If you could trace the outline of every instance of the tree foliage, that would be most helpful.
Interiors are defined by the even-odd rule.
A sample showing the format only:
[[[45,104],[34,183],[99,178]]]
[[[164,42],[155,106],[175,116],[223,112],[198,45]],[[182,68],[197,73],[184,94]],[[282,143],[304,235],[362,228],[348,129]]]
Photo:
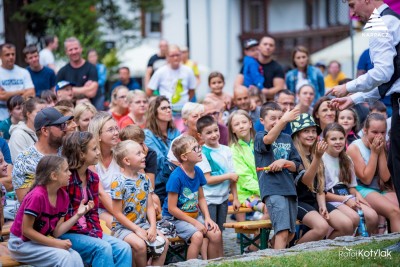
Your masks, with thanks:
[[[127,40],[134,38],[133,34],[122,34],[128,30],[137,29],[139,25],[138,23],[141,10],[146,11],[162,8],[162,0],[120,0],[127,5],[130,13],[138,15],[133,19],[129,19],[124,16],[115,0],[25,0],[21,6],[20,10],[12,15],[12,20],[26,23],[28,32],[39,39],[47,34],[54,34],[59,37],[60,45],[68,36],[75,36],[80,40],[84,48],[93,48],[97,50],[102,54],[106,53],[102,40],[103,33],[100,31],[101,27],[106,28],[118,33]],[[5,5],[6,3],[11,0],[5,0]]]

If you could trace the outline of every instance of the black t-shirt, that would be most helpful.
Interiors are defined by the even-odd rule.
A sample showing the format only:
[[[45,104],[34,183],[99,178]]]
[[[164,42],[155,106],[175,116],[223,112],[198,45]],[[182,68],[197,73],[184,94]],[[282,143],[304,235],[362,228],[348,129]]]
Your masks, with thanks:
[[[98,77],[96,67],[87,61],[85,61],[85,62],[81,67],[77,68],[73,68],[69,63],[62,67],[57,74],[57,82],[64,80],[67,81],[74,83],[75,85],[79,87],[84,86],[85,83],[90,80],[91,81],[98,81]]]
[[[276,78],[280,78],[284,79],[285,77],[284,72],[282,66],[278,63],[276,61],[272,60],[272,61],[266,64],[259,64],[262,66],[264,75],[264,88],[269,88],[273,87],[273,79]]]
[[[317,202],[316,197],[316,193],[311,191],[308,187],[308,186],[303,183],[302,181],[303,177],[302,176],[298,182],[297,182],[296,186],[296,190],[298,198],[298,202],[299,201],[312,205],[313,205]],[[314,180],[314,188],[317,188],[317,177],[315,177]],[[308,160],[312,161],[311,156],[307,156]]]
[[[276,78],[280,78],[285,79],[285,75],[282,66],[278,63],[276,61],[272,60],[272,61],[266,64],[259,63],[263,70],[264,78],[264,85],[263,83],[264,88],[272,88],[273,86],[273,79]],[[242,65],[240,72],[240,74],[243,74],[243,67]]]
[[[147,67],[148,66],[153,68],[153,71],[151,75],[153,75],[154,72],[161,67],[167,64],[166,57],[161,57],[156,54],[149,59]]]
[[[150,148],[148,148],[148,152],[145,159],[146,165],[145,169],[143,170],[147,173],[157,174],[157,155],[156,151]],[[155,186],[154,184],[153,187]]]

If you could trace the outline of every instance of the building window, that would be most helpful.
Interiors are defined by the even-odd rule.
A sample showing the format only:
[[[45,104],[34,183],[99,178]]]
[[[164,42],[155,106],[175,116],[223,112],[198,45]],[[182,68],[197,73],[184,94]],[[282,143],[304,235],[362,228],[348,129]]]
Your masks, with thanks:
[[[267,31],[266,22],[266,0],[242,0],[243,14],[243,32],[252,33],[263,33]]]
[[[142,13],[142,36],[145,37],[155,37],[159,38],[161,35],[162,28],[161,11],[152,11],[150,12]]]
[[[319,28],[319,13],[320,1],[318,0],[307,0],[305,1],[306,21],[306,25],[311,29]]]
[[[349,23],[350,18],[349,13],[349,9],[347,3],[345,3],[341,1],[330,1],[326,0],[326,22],[328,26],[337,26],[350,24]]]

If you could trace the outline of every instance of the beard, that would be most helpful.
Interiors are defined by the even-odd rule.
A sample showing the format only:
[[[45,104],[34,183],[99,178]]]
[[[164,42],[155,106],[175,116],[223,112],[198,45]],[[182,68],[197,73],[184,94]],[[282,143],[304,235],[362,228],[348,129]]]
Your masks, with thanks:
[[[56,136],[52,134],[51,130],[49,133],[49,137],[48,144],[51,148],[55,149],[59,149],[61,147],[64,135],[63,135],[59,137]]]

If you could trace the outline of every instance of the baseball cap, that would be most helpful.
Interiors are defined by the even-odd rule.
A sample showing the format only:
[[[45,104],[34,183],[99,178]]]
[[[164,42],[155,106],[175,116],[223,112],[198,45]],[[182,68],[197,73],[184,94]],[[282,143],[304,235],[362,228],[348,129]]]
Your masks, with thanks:
[[[64,123],[69,120],[74,118],[74,116],[64,116],[57,110],[53,107],[48,107],[38,112],[34,120],[34,124],[35,130],[36,131],[40,130],[42,127],[54,125],[60,125]]]
[[[66,87],[67,86],[72,85],[70,86],[75,86],[75,84],[71,82],[63,80],[64,81],[60,81],[56,84],[55,88],[56,92]]]
[[[245,41],[244,44],[244,49],[246,49],[246,50],[252,47],[260,45],[259,44],[259,42],[257,40],[253,39],[249,39]]]

